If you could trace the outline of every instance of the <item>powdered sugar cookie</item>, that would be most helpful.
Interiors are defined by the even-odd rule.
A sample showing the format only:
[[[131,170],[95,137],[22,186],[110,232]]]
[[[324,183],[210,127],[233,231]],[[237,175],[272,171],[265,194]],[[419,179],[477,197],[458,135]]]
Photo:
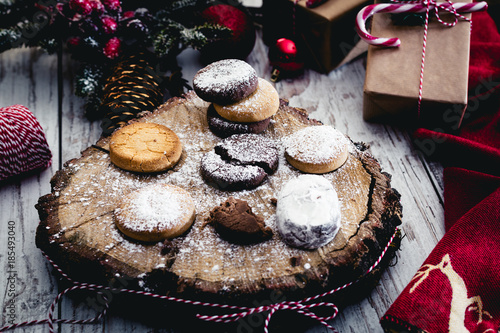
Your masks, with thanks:
[[[182,151],[182,145],[179,138],[172,130],[165,126],[159,124],[149,123],[134,123],[121,128],[112,135],[109,146],[111,161],[118,167],[129,171],[145,173],[160,172],[172,168],[179,161]]]
[[[304,172],[318,174],[330,172],[338,168],[344,164],[348,157],[348,139],[341,132],[330,126],[324,125],[322,126],[310,126],[302,129],[292,134],[284,139],[285,155],[288,162],[297,169]]]
[[[336,192],[331,183],[323,177],[318,175],[302,175],[291,180],[283,187],[278,196],[276,213],[278,230],[284,242],[291,246],[306,249],[315,249],[327,244],[334,238],[340,227],[341,216],[339,200]]]
[[[222,105],[214,103],[215,109],[220,116],[228,120],[236,122],[258,122],[273,116],[278,110],[280,102],[278,93],[271,83],[262,78],[259,78],[257,89],[252,94],[238,102],[228,105]]]
[[[190,227],[194,220],[195,216],[195,206],[190,194],[185,190],[177,186],[166,184],[155,184],[144,187],[132,192],[122,199],[120,206],[114,210],[115,224],[122,233],[129,237],[140,241],[153,242],[175,237],[181,235]]]

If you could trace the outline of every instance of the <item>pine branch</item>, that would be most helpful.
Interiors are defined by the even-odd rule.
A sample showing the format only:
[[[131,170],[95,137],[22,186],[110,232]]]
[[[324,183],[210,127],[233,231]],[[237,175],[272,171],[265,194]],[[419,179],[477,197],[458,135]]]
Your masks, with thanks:
[[[192,28],[188,28],[177,22],[170,20],[165,26],[156,36],[153,40],[155,51],[160,57],[174,53],[178,53],[188,47],[199,49],[211,42],[218,39],[231,37],[232,29],[218,25],[206,24],[200,26],[196,26]]]
[[[0,20],[0,28],[10,28],[14,27],[17,23],[30,18],[40,9],[35,8],[36,1],[32,0],[0,0],[0,16],[3,20]]]
[[[232,37],[233,32],[231,29],[221,25],[215,24],[205,23],[205,24],[197,26],[194,29],[199,32],[203,34],[206,38],[208,42],[211,42],[222,39],[228,39]]]
[[[21,36],[21,34],[19,30],[14,28],[15,29],[0,29],[0,53],[10,49],[13,48],[13,43],[18,40]]]
[[[172,1],[167,8],[168,8],[169,11],[172,11],[183,10],[190,7],[194,7],[198,4],[199,0],[175,0],[177,1]]]
[[[100,65],[82,64],[75,78],[75,95],[82,97],[88,97],[96,94],[100,94],[103,85],[104,77],[104,72]]]
[[[104,65],[91,64],[87,63],[82,63],[75,77],[75,95],[85,98],[85,115],[90,119],[97,119],[103,117],[99,110],[101,102],[103,88],[106,78],[109,73],[104,69]]]
[[[194,28],[181,31],[181,40],[183,44],[187,47],[191,47],[196,49],[200,49],[209,43],[219,39],[225,39],[230,38],[232,34],[232,30],[226,27],[219,25],[215,25],[206,23],[203,25],[194,27]]]
[[[173,52],[179,52],[180,46],[180,31],[184,28],[180,24],[170,20],[170,24],[166,25],[153,39],[153,44],[156,54],[160,57],[167,56]]]
[[[16,48],[24,46],[40,46],[46,49],[49,53],[53,53],[57,49],[58,44],[54,37],[47,33],[50,26],[49,24],[50,18],[49,14],[40,11],[32,17],[33,21],[24,18],[22,21],[18,22],[12,27],[0,29],[0,52],[2,52],[12,48]]]

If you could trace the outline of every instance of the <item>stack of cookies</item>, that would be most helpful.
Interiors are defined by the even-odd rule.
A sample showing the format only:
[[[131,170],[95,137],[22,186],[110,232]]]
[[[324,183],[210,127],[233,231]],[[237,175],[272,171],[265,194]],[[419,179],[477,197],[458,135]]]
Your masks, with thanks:
[[[278,110],[280,105],[279,94],[268,81],[258,77],[254,69],[242,60],[228,59],[213,63],[200,70],[194,77],[193,84],[195,91],[199,97],[211,103],[207,111],[207,121],[212,132],[223,139],[201,157],[200,173],[206,183],[219,190],[229,192],[251,190],[259,186],[278,169],[281,151],[279,145],[271,138],[261,133],[268,127],[271,118]],[[344,164],[348,157],[348,139],[332,126],[318,126],[308,126],[292,133],[281,142],[286,159],[290,165],[301,172],[316,175],[302,175],[289,181],[278,195],[276,211],[276,225],[283,241],[294,248],[314,249],[323,246],[334,238],[340,227],[340,205],[336,192],[331,183],[321,175],[335,170]],[[182,235],[192,224],[196,214],[192,198],[188,192],[176,186],[164,184],[157,184],[131,192],[114,211],[116,225],[126,236],[140,241],[153,242]],[[118,168],[137,173],[157,173],[172,169],[179,162],[182,152],[182,143],[172,130],[160,124],[139,122],[130,124],[116,131],[110,139],[110,159]],[[263,241],[272,237],[272,232],[261,217],[254,214],[246,201],[231,196],[211,211],[207,222],[215,227],[221,237],[232,243],[247,244]]]
[[[200,98],[211,103],[207,113],[208,124],[212,132],[218,136],[224,138],[234,134],[252,133],[257,134],[263,132],[268,126],[271,118],[279,109],[279,96],[275,88],[267,80],[258,77],[254,69],[244,61],[235,59],[225,59],[211,64],[198,71],[193,80],[193,88]]]

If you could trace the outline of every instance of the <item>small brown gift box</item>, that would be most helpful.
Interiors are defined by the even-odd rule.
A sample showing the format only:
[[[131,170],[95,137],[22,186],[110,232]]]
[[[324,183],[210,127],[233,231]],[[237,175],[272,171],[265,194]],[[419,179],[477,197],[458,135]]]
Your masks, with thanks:
[[[422,98],[420,114],[417,110],[422,57],[424,26],[395,25],[390,14],[374,14],[371,27],[371,35],[378,37],[399,37],[402,44],[396,48],[386,48],[369,45],[364,88],[363,111],[364,119],[370,121],[398,121],[412,122],[424,126],[445,126],[449,128],[457,128],[461,121],[467,102],[469,53],[470,43],[470,23],[464,20],[459,20],[455,27],[450,27],[440,24],[433,15],[429,23],[426,47]],[[447,22],[453,21],[452,16],[444,14],[440,16]],[[463,16],[470,18],[470,13]]]
[[[362,7],[371,2],[367,0],[329,0],[313,8],[308,8],[305,0],[299,0],[295,5],[295,0],[263,0],[263,23],[264,41],[271,46],[278,38],[288,38],[294,40],[303,53],[307,66],[323,73],[327,73],[339,65],[344,58],[359,40],[355,28],[355,16]]]

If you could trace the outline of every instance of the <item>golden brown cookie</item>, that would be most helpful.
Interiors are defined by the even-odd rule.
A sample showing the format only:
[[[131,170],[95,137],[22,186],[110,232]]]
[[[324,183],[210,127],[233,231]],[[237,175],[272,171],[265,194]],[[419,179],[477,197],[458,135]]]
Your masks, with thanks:
[[[184,233],[192,224],[195,218],[195,206],[191,196],[187,191],[177,186],[166,184],[154,184],[139,189],[130,193],[123,198],[118,208],[114,209],[114,216],[115,224],[122,233],[131,238],[141,241],[150,242],[154,242],[178,236]]]
[[[118,130],[111,136],[109,148],[111,161],[117,166],[122,169],[135,172],[150,173],[163,171],[172,168],[179,161],[182,151],[182,145],[178,137],[172,130],[165,126],[159,124],[149,123],[135,123],[125,126]]]
[[[227,105],[221,105],[214,103],[215,109],[219,115],[225,119],[235,122],[258,122],[273,116],[277,111],[279,107],[279,96],[275,88],[269,82],[262,78],[259,77],[257,89],[249,96],[235,103]]]
[[[312,126],[304,128],[290,135],[284,140],[285,156],[288,162],[293,166],[299,170],[308,173],[320,174],[330,172],[338,168],[344,164],[348,157],[348,139],[341,132],[330,126],[322,125],[324,126]]]

